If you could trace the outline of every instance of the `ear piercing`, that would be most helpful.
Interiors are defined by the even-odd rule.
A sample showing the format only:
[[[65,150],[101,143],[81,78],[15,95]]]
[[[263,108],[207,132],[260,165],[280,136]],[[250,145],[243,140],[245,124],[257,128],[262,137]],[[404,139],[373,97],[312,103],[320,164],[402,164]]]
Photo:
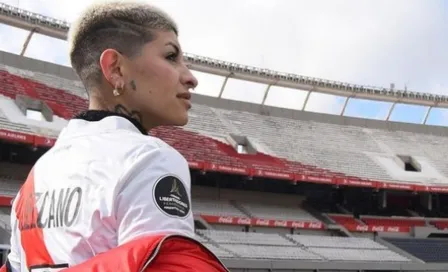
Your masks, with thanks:
[[[119,88],[117,83],[113,91],[113,95],[116,97],[121,95],[120,91],[124,90],[123,89],[123,85],[125,84],[121,84],[122,86],[120,87]]]
[[[113,95],[116,97],[120,95],[119,91],[116,89],[113,90]]]

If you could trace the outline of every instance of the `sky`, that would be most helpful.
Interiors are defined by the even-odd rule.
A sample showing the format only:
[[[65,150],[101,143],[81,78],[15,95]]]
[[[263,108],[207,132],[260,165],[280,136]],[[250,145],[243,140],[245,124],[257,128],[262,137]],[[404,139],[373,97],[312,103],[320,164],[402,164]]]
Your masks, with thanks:
[[[448,95],[448,1],[441,0],[229,0],[145,0],[163,9],[177,21],[180,29],[179,39],[185,52],[247,65],[306,76],[371,86],[388,87],[394,82],[396,88],[414,91]],[[4,3],[69,22],[73,21],[91,0],[0,0]],[[35,34],[29,45],[25,56],[69,66],[67,42]],[[266,85],[230,79],[222,97],[255,103],[261,103]],[[362,100],[351,100],[344,115],[375,119],[385,119],[391,103]],[[266,104],[295,109],[301,109],[306,95],[305,91],[272,86]],[[0,50],[19,54],[28,32],[0,24]],[[316,93],[311,96],[306,111],[340,114],[344,102],[343,98]],[[393,121],[421,123],[427,110],[423,106],[397,105],[391,117]],[[224,78],[194,71],[200,82],[195,92],[206,95],[217,96]],[[426,123],[437,125],[448,125],[448,111],[444,109],[434,109]]]

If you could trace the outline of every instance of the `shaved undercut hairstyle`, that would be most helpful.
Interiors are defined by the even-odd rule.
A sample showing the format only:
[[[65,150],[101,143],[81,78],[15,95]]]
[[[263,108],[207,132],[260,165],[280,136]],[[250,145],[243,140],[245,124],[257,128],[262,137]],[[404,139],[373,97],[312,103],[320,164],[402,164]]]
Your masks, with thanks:
[[[143,46],[155,38],[154,30],[172,31],[178,36],[178,29],[176,24],[166,13],[159,9],[148,4],[135,1],[107,1],[89,6],[78,18],[71,26],[69,33],[69,51],[71,64],[85,86],[87,90],[99,84],[102,78],[102,73],[100,65],[100,55],[107,49],[114,49],[130,58],[134,57],[140,53]]]

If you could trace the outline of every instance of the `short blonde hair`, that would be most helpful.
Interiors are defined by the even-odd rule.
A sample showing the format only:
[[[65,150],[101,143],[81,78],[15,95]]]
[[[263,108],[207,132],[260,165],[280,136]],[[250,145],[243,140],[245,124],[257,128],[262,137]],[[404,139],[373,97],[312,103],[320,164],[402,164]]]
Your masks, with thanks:
[[[99,63],[100,57],[104,50],[110,48],[114,49],[127,56],[132,57],[138,54],[143,46],[154,39],[154,34],[152,30],[159,30],[174,31],[178,36],[178,29],[176,24],[166,13],[159,9],[148,4],[136,1],[105,1],[91,5],[87,8],[71,26],[69,33],[69,53],[72,66],[87,89],[97,84],[101,81],[102,75],[101,68]]]

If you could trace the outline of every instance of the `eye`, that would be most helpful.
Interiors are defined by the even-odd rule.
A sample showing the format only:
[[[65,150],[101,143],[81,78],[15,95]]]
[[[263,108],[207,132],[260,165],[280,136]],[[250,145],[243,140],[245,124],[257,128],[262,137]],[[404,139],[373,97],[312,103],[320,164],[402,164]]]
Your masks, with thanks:
[[[174,62],[176,62],[178,58],[178,54],[174,52],[173,53],[169,53],[166,57],[167,60]]]

